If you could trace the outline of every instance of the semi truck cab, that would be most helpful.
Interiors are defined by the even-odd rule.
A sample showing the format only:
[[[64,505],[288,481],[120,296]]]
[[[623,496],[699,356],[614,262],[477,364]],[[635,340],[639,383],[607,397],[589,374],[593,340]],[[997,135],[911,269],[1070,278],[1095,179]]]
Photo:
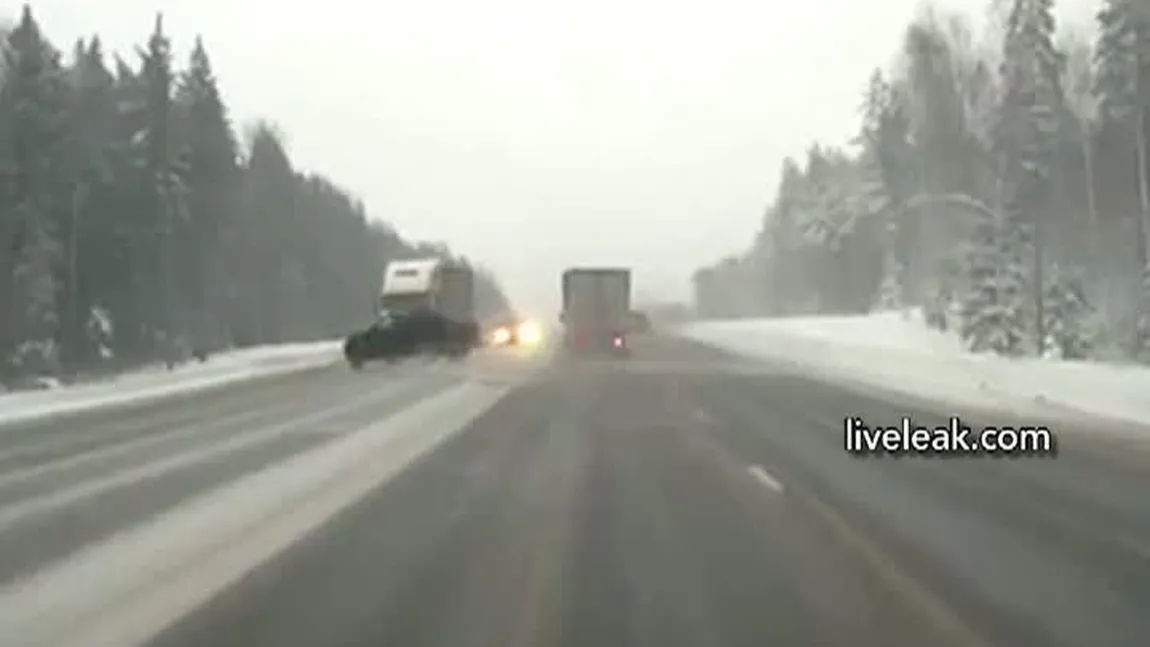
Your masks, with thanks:
[[[391,261],[385,269],[378,305],[381,309],[401,315],[414,316],[428,328],[427,336],[438,340],[442,350],[454,356],[463,355],[481,342],[478,324],[475,319],[474,275],[470,267],[436,258]]]

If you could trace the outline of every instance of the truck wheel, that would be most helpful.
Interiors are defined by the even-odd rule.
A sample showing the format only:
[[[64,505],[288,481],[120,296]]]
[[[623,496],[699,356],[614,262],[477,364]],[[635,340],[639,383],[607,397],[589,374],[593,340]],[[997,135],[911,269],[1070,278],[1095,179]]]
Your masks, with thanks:
[[[348,363],[350,367],[353,371],[360,371],[363,367],[363,361],[357,358],[348,358]]]

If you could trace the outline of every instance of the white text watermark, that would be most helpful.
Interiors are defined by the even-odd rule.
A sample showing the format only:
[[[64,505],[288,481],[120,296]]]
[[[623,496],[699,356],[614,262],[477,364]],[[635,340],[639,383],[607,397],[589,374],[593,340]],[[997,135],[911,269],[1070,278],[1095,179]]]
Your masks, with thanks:
[[[989,426],[973,429],[956,417],[951,417],[945,426],[927,427],[917,425],[908,417],[902,418],[897,425],[869,425],[857,416],[844,419],[844,441],[846,451],[853,454],[868,455],[890,454],[895,455],[1037,456],[1055,454],[1057,450],[1056,439],[1050,429],[1044,426]]]

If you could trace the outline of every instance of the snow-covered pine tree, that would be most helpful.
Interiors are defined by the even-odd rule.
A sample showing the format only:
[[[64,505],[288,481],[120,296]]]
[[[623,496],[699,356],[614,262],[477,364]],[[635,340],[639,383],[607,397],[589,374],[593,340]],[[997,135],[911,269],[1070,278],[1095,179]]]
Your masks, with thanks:
[[[58,303],[60,255],[59,232],[67,213],[68,132],[67,127],[68,88],[59,53],[44,37],[28,6],[24,7],[20,21],[8,35],[3,52],[5,79],[0,89],[0,150],[6,154],[0,165],[9,177],[0,200],[0,270],[4,285],[0,292],[0,373],[10,372],[13,362],[23,364],[27,348],[54,349],[59,331]]]
[[[885,272],[879,290],[877,309],[885,311],[898,310],[903,310],[904,307],[902,299],[902,288],[899,281],[901,273],[899,265],[896,261],[892,269]]]
[[[1094,81],[1094,91],[1098,101],[1100,129],[1134,142],[1135,184],[1139,208],[1133,219],[1137,262],[1143,276],[1150,272],[1150,169],[1146,123],[1150,106],[1150,13],[1146,12],[1143,4],[1129,0],[1105,0],[1097,15],[1098,35],[1094,56],[1097,71]],[[1131,352],[1133,357],[1150,362],[1150,323],[1150,300],[1147,296],[1147,285],[1143,279],[1136,300],[1138,308],[1135,314],[1136,321]]]
[[[115,99],[115,79],[106,67],[101,41],[94,36],[89,42],[79,44],[70,68],[72,98],[70,116],[71,146],[70,162],[72,166],[68,227],[62,233],[66,270],[63,277],[67,288],[61,295],[61,349],[68,368],[79,369],[103,360],[104,349],[89,333],[88,322],[111,290],[119,285],[119,266],[126,260],[117,245],[119,234],[116,224],[123,214],[114,202],[118,192],[116,155],[118,111]]]
[[[55,266],[60,256],[60,246],[45,227],[35,227],[26,232],[30,236],[17,257],[12,283],[15,287],[16,301],[21,304],[22,310],[16,314],[23,325],[12,360],[21,373],[55,373],[59,367],[58,347],[55,336],[59,323],[56,301],[60,283],[55,274]]]
[[[870,78],[861,109],[863,120],[861,129],[856,141],[862,145],[861,163],[865,184],[864,192],[875,213],[882,219],[883,261],[882,281],[879,288],[878,307],[884,309],[900,309],[906,307],[908,294],[905,255],[900,234],[900,226],[906,201],[910,194],[913,177],[912,160],[913,152],[909,141],[910,121],[903,96],[884,77],[881,70],[875,70]]]
[[[1007,296],[1003,303],[1011,306],[1011,328],[1026,322],[1034,326],[1031,336],[1041,353],[1045,338],[1041,281],[1046,213],[1042,213],[1049,185],[1051,157],[1058,127],[1057,120],[1064,98],[1061,88],[1063,57],[1053,46],[1054,19],[1051,0],[1013,0],[1006,24],[1001,71],[1003,90],[994,137],[994,146],[999,165],[1001,225],[998,247],[1005,272],[997,289]]]
[[[163,354],[171,367],[182,353],[186,333],[176,277],[179,270],[176,241],[185,226],[181,221],[186,213],[185,192],[174,145],[173,93],[175,76],[172,66],[170,41],[163,29],[163,16],[157,13],[153,31],[145,47],[139,53],[142,64],[141,78],[146,99],[144,130],[147,178],[142,196],[147,224],[141,232],[141,252],[146,255],[147,274],[141,277],[145,283],[146,322],[152,337],[159,345],[155,350]]]
[[[1046,275],[1045,307],[1048,356],[1066,359],[1087,359],[1094,347],[1097,333],[1093,327],[1095,312],[1087,297],[1081,270],[1055,264]]]
[[[183,223],[187,244],[180,247],[178,281],[187,295],[185,310],[190,321],[188,328],[197,356],[202,357],[223,345],[222,314],[227,281],[222,262],[224,258],[223,242],[225,233],[233,229],[240,175],[237,164],[238,148],[206,49],[201,38],[196,38],[186,71],[180,77],[174,107],[176,126],[175,148],[182,163],[181,174],[188,188],[188,221]]]
[[[924,292],[922,304],[923,322],[930,328],[945,332],[949,330],[950,323],[948,316],[949,296],[945,291],[940,281],[936,279],[924,284]]]
[[[963,259],[967,291],[959,297],[958,311],[960,317],[959,330],[968,347],[975,352],[991,351],[1003,355],[1022,355],[1026,350],[1029,323],[1026,304],[1027,268],[1018,262],[1018,256],[1012,252],[1012,247],[1022,242],[1016,234],[1018,230],[1003,218],[987,213],[980,217],[974,229],[974,234]]]

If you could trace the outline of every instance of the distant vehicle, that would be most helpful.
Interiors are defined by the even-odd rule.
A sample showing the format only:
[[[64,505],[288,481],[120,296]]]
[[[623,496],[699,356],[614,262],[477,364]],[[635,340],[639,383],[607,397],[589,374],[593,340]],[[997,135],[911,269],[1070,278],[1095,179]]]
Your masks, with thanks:
[[[631,270],[624,268],[570,268],[562,274],[562,309],[560,320],[564,327],[564,346],[569,350],[579,352],[605,352],[619,356],[629,356],[628,335],[630,331]]]
[[[514,346],[519,344],[519,331],[520,321],[518,316],[511,314],[496,317],[489,321],[488,328],[487,338],[491,346]]]
[[[490,345],[498,347],[521,346],[529,346],[538,344],[541,340],[542,332],[536,322],[516,315],[508,315],[494,320],[489,324],[487,338]]]
[[[650,319],[646,313],[638,310],[630,311],[629,318],[629,329],[632,333],[641,334],[651,331],[651,324]]]
[[[435,258],[390,262],[385,270],[379,299],[380,313],[376,321],[366,329],[354,333],[345,340],[344,351],[347,360],[355,369],[374,359],[393,360],[420,354],[444,355],[453,358],[463,358],[482,342],[479,326],[474,317],[474,276],[470,268]]]

